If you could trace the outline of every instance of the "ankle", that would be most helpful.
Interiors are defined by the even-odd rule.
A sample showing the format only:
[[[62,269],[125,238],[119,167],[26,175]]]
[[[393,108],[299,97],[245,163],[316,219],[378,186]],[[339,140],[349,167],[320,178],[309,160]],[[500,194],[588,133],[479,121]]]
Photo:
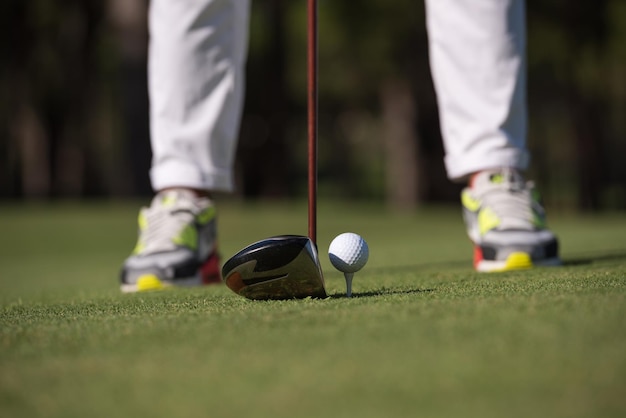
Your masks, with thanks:
[[[171,186],[173,187],[168,187],[161,189],[156,192],[157,194],[170,191],[179,190],[187,191],[192,193],[197,197],[205,197],[211,199],[212,199],[212,196],[211,191],[207,190],[187,187]]]
[[[469,188],[473,188],[476,180],[480,175],[487,172],[490,173],[498,173],[513,172],[517,176],[521,176],[519,169],[514,167],[507,167],[504,166],[500,167],[489,168],[485,169],[471,173],[468,177],[468,182],[467,184]]]

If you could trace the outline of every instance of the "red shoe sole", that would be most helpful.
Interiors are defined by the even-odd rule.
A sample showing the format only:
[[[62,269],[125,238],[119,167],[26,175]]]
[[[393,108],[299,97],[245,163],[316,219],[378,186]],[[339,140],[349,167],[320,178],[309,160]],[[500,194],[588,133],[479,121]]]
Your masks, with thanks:
[[[473,265],[475,269],[477,269],[479,264],[483,259],[483,255],[482,250],[478,245],[475,245],[474,248],[473,261]]]
[[[222,279],[220,269],[220,259],[217,251],[213,252],[202,266],[200,270],[202,279],[202,283],[205,285],[221,283]]]

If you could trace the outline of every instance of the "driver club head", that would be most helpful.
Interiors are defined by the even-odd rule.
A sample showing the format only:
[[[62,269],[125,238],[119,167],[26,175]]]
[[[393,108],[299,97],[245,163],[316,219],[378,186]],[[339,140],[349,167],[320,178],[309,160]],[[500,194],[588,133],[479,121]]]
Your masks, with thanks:
[[[323,298],[327,296],[322,272],[316,247],[312,240],[306,236],[288,235],[282,235],[261,240],[246,247],[226,261],[222,269],[222,276],[227,286],[236,293],[247,298],[257,300],[299,299],[308,297]]]

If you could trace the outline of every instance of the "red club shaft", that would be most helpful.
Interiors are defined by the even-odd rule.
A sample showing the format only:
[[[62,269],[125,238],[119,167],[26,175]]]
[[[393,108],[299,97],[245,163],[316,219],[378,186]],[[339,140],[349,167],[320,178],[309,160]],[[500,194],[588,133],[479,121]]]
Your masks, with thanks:
[[[318,116],[318,76],[317,13],[317,0],[307,0],[307,60],[308,98],[307,102],[308,116],[308,230],[309,238],[316,244],[317,232],[317,148],[318,126],[317,120]]]

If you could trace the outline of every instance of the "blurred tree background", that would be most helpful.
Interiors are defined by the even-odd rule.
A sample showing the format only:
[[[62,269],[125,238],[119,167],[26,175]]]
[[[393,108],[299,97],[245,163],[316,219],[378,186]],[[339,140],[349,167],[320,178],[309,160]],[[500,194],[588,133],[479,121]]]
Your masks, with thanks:
[[[150,195],[148,171],[150,160],[147,89],[147,0],[5,0],[0,3],[0,26],[5,34],[0,40],[0,196],[7,198],[36,198]],[[393,207],[411,209],[425,202],[457,200],[460,187],[446,180],[436,101],[429,70],[423,3],[407,0],[360,0],[356,2],[320,1],[319,19],[320,89],[319,195],[383,201]],[[626,97],[626,2],[622,0],[575,2],[564,0],[527,1],[530,130],[529,145],[534,156],[530,176],[537,181],[549,206],[587,210],[626,208]],[[302,0],[252,0],[247,92],[236,167],[239,194],[247,198],[305,196],[306,184],[306,2]]]

